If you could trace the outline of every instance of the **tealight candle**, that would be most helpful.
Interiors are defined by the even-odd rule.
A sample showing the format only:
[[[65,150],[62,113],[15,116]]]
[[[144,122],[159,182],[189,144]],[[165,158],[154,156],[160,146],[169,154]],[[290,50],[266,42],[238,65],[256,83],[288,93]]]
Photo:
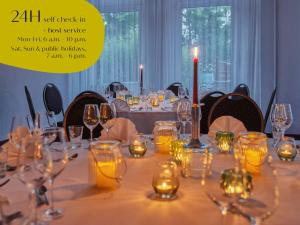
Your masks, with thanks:
[[[175,196],[177,191],[179,187],[179,178],[177,172],[177,167],[175,163],[171,162],[165,162],[159,164],[155,172],[153,177],[152,184],[154,190],[158,198],[163,199],[171,199]]]
[[[134,104],[133,101],[132,97],[128,97],[127,99],[127,103],[130,107],[131,106]]]
[[[129,146],[129,151],[131,155],[135,158],[139,158],[144,156],[147,150],[147,146],[145,142],[143,141],[138,140],[134,140]]]
[[[150,101],[153,108],[154,107],[158,107],[159,105],[159,98],[157,97],[152,97]]]
[[[133,104],[137,105],[138,103],[139,105],[140,99],[138,96],[133,96],[135,97],[132,97]]]
[[[222,131],[218,131],[216,134],[216,136],[217,146],[221,153],[227,153],[231,151],[232,147],[232,143],[234,138],[234,134],[231,132]]]
[[[294,139],[290,138],[287,138],[289,139],[283,141],[279,143],[277,151],[277,154],[280,159],[280,160],[287,161],[293,161],[297,154],[297,152]]]
[[[171,103],[175,103],[177,101],[177,97],[175,96],[170,96],[169,101]]]

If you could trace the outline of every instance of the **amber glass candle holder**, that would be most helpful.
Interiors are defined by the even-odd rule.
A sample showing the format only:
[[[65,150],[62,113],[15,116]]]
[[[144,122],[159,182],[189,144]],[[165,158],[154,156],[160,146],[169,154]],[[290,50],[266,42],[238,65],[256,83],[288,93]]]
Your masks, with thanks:
[[[240,159],[244,169],[252,174],[260,174],[261,167],[264,162],[266,157],[268,153],[268,144],[266,135],[262,133],[256,132],[242,132],[239,137],[238,140],[238,146],[240,149]]]
[[[218,131],[216,134],[216,143],[217,147],[221,153],[229,153],[231,151],[233,143],[234,138],[234,134],[232,132],[222,131]]]
[[[127,99],[127,103],[129,106],[133,106],[133,104],[134,106],[133,99],[132,97],[128,97]]]
[[[297,154],[297,150],[295,142],[295,139],[293,138],[287,137],[289,138],[284,138],[284,140],[279,143],[277,149],[277,154],[280,160],[287,161],[293,161],[295,158]]]
[[[155,148],[158,153],[167,154],[169,154],[171,150],[171,142],[175,140],[177,140],[178,133],[175,121],[157,121],[156,120],[154,129],[153,131]]]
[[[129,147],[129,151],[132,157],[136,158],[140,158],[144,156],[147,150],[147,142],[143,134],[138,134],[134,136],[133,136],[130,141]]]
[[[138,105],[140,102],[140,97],[138,96],[133,96],[132,99],[134,105]]]
[[[156,198],[161,199],[170,200],[176,198],[176,193],[179,187],[180,182],[179,181],[179,177],[177,171],[177,165],[173,162],[166,161],[168,162],[159,163],[155,171],[152,182],[152,185],[156,195]]]
[[[123,176],[127,170],[127,166],[125,161],[120,151],[119,142],[117,141],[96,141],[91,143],[89,152],[88,156],[89,168],[89,184],[98,188],[112,190],[118,187]]]
[[[181,165],[183,157],[184,151],[184,147],[187,143],[187,141],[185,140],[175,140],[171,142],[171,149],[170,154],[172,158],[172,159],[177,165]]]

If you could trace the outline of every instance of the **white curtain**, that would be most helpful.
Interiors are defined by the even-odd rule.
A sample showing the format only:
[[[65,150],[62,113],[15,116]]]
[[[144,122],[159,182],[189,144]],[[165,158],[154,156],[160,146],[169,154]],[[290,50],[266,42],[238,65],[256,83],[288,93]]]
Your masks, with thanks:
[[[260,44],[261,38],[261,0],[90,0],[102,13],[106,21],[106,40],[103,54],[98,62],[86,71],[71,76],[69,84],[71,98],[81,91],[88,89],[99,90],[113,81],[123,82],[133,93],[137,95],[139,81],[138,68],[139,64],[144,64],[144,82],[146,88],[155,90],[164,89],[173,82],[178,81],[184,83],[192,92],[192,49],[195,45],[200,48],[199,88],[202,93],[213,90],[219,90],[230,93],[237,84],[242,83],[249,85],[252,97],[260,104],[261,100]]]

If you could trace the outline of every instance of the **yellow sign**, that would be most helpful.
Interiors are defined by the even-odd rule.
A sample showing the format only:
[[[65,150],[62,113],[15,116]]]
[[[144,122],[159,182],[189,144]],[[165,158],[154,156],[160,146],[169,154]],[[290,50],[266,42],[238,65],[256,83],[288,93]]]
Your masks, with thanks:
[[[85,0],[7,0],[2,2],[0,9],[0,24],[1,28],[0,43],[0,63],[20,68],[44,72],[55,73],[70,73],[82,71],[93,65],[99,58],[104,46],[104,24],[100,12],[91,4]]]

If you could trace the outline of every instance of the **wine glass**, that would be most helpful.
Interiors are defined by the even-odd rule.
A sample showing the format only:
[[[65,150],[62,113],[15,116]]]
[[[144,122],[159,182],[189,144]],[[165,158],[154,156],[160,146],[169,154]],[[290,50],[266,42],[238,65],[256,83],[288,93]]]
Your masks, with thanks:
[[[269,155],[266,161],[261,168],[261,175],[252,176],[252,183],[253,187],[248,198],[240,198],[233,204],[234,208],[238,209],[238,212],[249,220],[251,225],[259,225],[273,214],[277,208],[279,203],[279,189],[277,183],[277,173],[275,169],[272,164],[272,157]]]
[[[53,220],[59,218],[63,216],[63,210],[58,208],[54,208],[53,189],[54,181],[58,175],[60,175],[65,168],[68,162],[68,150],[65,138],[65,134],[63,128],[55,127],[47,128],[43,131],[42,135],[45,141],[45,143],[52,157],[52,169],[49,175],[48,180],[50,188],[50,207],[44,212],[43,217],[48,220]]]
[[[236,166],[236,162],[234,158],[232,155],[226,154],[222,155],[221,154],[222,159],[222,163],[213,163],[211,167],[211,175],[206,177],[204,181],[204,185],[206,192],[207,195],[218,208],[220,211],[222,216],[222,220],[223,220],[225,216],[226,216],[231,205],[234,201],[235,198],[237,197],[235,192],[233,191],[227,191],[231,189],[230,188],[223,186],[222,188],[221,184],[224,183],[224,178],[223,180],[224,174],[230,173],[229,174],[239,170]]]
[[[85,105],[85,106],[83,118],[83,121],[85,125],[90,131],[90,139],[92,142],[93,138],[93,129],[98,125],[99,121],[99,110],[98,105],[94,104],[89,104]]]
[[[275,130],[276,129],[280,134],[280,139],[275,141],[276,145],[280,140],[283,140],[284,134],[287,129],[292,125],[293,119],[292,113],[291,106],[290,104],[273,104],[272,106],[271,119],[271,123]]]
[[[185,136],[186,132],[186,123],[190,121],[191,121],[191,111],[192,107],[190,101],[186,100],[180,100],[177,107],[177,116],[178,120],[182,123],[183,127],[183,136]]]
[[[44,224],[43,222],[38,220],[37,216],[36,207],[36,199],[37,191],[48,178],[51,173],[53,167],[51,155],[47,148],[44,144],[44,139],[39,136],[27,136],[26,138],[22,139],[21,150],[19,157],[19,164],[17,172],[18,177],[21,182],[26,185],[30,192],[30,201],[29,216],[25,218],[23,224],[28,224],[33,225],[40,224]]]
[[[185,89],[183,86],[179,86],[178,89],[178,97],[181,99],[185,98],[186,94],[186,90]]]
[[[24,137],[30,134],[32,127],[32,121],[28,115],[26,116],[15,115],[12,119],[11,124],[9,135],[8,135],[10,143],[14,145],[17,149],[20,149],[21,145],[21,142]]]
[[[113,123],[112,119],[116,118],[116,108],[114,104],[104,103],[103,102],[100,106],[100,123],[101,125],[105,130],[108,136],[109,131],[114,124]]]

